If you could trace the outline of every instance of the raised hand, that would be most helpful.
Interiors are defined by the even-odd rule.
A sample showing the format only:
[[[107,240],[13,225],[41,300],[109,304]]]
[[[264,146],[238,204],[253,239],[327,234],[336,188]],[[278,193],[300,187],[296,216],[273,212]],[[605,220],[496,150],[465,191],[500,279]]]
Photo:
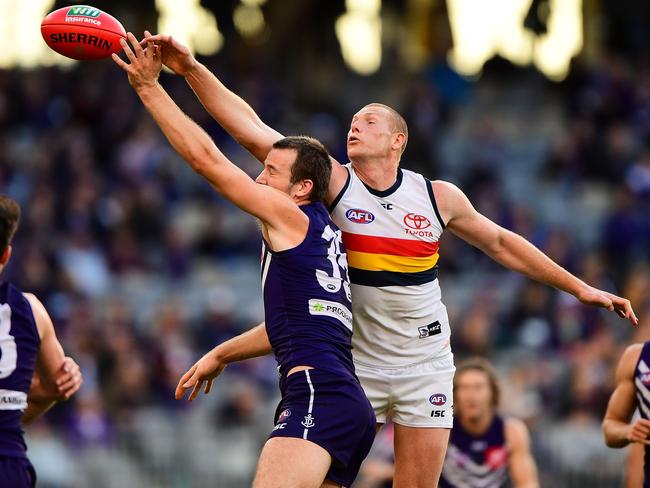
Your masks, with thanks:
[[[196,66],[197,62],[188,48],[179,42],[170,35],[164,35],[158,34],[152,36],[148,30],[144,32],[145,37],[139,44],[144,47],[151,42],[158,46],[162,47],[162,62],[166,67],[170,69],[175,73],[181,76],[186,76]]]
[[[112,58],[118,66],[128,73],[129,84],[136,90],[143,87],[156,85],[159,74],[162,67],[161,54],[161,46],[157,46],[152,42],[146,42],[146,49],[142,47],[133,34],[129,32],[127,36],[131,46],[123,38],[119,41],[130,63],[126,63],[116,53],[112,54]]]

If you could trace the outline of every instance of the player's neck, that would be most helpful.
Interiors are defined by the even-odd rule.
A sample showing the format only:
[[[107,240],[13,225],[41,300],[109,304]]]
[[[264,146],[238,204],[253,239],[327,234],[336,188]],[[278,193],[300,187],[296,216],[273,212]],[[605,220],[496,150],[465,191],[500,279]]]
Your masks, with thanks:
[[[378,191],[383,191],[388,189],[396,183],[399,162],[385,159],[380,161],[374,160],[358,160],[352,161],[352,166],[357,176],[368,186]]]
[[[474,419],[464,418],[460,415],[460,422],[463,428],[469,433],[476,436],[484,434],[489,428],[493,421],[495,413],[493,412],[488,413],[488,414]]]

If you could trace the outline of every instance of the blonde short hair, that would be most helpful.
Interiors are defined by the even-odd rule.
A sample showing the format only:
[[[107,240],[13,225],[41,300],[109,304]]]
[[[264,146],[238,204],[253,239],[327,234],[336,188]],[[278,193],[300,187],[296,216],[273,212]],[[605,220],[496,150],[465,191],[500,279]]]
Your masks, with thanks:
[[[397,111],[390,107],[384,104],[380,103],[370,103],[363,108],[370,107],[376,107],[381,108],[387,111],[391,118],[392,125],[392,129],[394,133],[403,133],[405,136],[405,141],[401,149],[401,153],[403,153],[405,149],[406,145],[408,141],[408,128],[407,124],[405,120]]]

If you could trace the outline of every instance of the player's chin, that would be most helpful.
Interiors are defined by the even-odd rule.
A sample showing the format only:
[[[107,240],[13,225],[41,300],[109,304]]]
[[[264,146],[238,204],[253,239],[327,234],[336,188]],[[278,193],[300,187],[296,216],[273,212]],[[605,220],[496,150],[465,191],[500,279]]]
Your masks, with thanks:
[[[364,149],[360,147],[359,142],[355,142],[351,143],[348,143],[347,148],[348,155],[350,159],[354,157],[362,157],[365,155],[363,150]]]

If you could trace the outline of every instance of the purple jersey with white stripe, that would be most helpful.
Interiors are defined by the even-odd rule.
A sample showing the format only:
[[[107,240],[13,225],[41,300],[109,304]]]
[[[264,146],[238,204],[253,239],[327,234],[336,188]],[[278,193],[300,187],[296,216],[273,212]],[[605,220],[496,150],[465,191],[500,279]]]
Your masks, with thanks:
[[[19,289],[9,283],[3,283],[0,287],[0,456],[13,457],[26,457],[26,446],[24,440],[21,419],[23,412],[27,405],[27,397],[30,387],[40,343],[40,339],[30,304]]]
[[[650,342],[644,342],[635,371],[634,376],[634,380],[636,392],[637,404],[640,416],[645,419],[650,419]],[[650,446],[645,445],[644,476],[644,487],[650,487]]]
[[[439,486],[445,488],[473,488],[477,487],[490,488],[500,488],[509,485],[508,468],[509,454],[505,438],[505,421],[500,415],[495,415],[491,424],[483,434],[474,435],[464,429],[458,417],[454,417],[454,424],[452,428]]]
[[[352,319],[349,281],[347,271],[347,259],[341,237],[341,232],[331,220],[325,206],[319,202],[299,206],[309,219],[308,231],[303,241],[295,247],[284,251],[275,252],[263,241],[262,268],[262,281],[265,312],[266,330],[283,378],[292,367],[304,365],[331,372],[355,375],[351,352]]]

